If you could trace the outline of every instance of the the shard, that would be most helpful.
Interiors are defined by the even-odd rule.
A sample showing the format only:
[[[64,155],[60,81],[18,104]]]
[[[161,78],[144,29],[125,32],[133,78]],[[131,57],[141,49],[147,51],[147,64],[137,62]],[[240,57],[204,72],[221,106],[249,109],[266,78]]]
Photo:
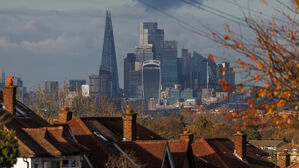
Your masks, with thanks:
[[[107,11],[106,16],[105,30],[104,37],[102,55],[101,63],[99,72],[100,84],[100,95],[103,96],[107,96],[108,98],[112,98],[119,97],[119,86],[118,75],[116,57],[114,40],[112,23],[111,18],[111,12]]]

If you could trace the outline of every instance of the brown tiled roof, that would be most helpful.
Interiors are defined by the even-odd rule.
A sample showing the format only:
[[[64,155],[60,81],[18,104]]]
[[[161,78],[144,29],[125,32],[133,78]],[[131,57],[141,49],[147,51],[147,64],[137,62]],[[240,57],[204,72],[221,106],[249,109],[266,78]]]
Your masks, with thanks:
[[[267,155],[267,153],[251,145],[246,145],[246,162],[242,161],[234,155],[234,145],[232,141],[228,139],[215,138],[211,139],[203,139],[203,138],[196,141],[192,144],[192,148],[194,156],[197,157],[197,164],[202,165],[209,165],[206,167],[226,167],[231,168],[240,167],[244,168],[249,167],[273,167],[273,164],[261,158],[261,156]]]
[[[126,153],[128,153],[132,152],[134,156],[137,160],[137,163],[149,168],[156,168],[161,167],[164,156],[165,150],[167,145],[167,141],[165,140],[139,140],[141,141],[127,142],[120,142],[119,145]]]
[[[279,140],[249,140],[249,143],[257,147],[265,147],[270,146],[268,147],[273,146],[278,146],[283,144],[283,141]]]
[[[4,123],[5,127],[11,130],[15,130],[15,135],[18,141],[19,146],[20,156],[27,157],[32,157],[39,156],[44,157],[49,157],[65,155],[75,155],[87,150],[86,148],[75,142],[66,127],[47,127],[31,128],[27,128],[17,117],[13,117],[10,113],[6,111],[0,110],[0,122]],[[34,125],[39,126],[39,121],[34,123]],[[33,120],[29,120],[30,122],[34,122]]]
[[[36,128],[50,126],[50,125],[47,121],[43,119],[29,108],[21,102],[17,100],[16,103],[16,117],[15,117],[18,122],[21,126],[23,128]],[[3,98],[2,91],[0,91],[0,92],[0,101],[1,103],[3,101],[2,96]],[[1,122],[1,118],[0,120]]]
[[[290,168],[299,168],[299,163],[294,163],[289,166],[287,167]]]
[[[67,127],[63,126],[56,126],[58,127],[52,126],[54,127],[31,128],[23,128],[23,129],[32,139],[34,141],[41,147],[46,151],[49,156],[59,156],[76,155],[81,154],[86,151],[86,148],[78,144],[73,140],[69,131]]]
[[[105,164],[108,158],[108,155],[112,155],[118,153],[111,144],[108,143],[95,136],[88,128],[83,121],[79,118],[74,118],[68,122],[68,124],[74,135],[80,144],[84,145],[85,147],[89,148],[89,152],[88,157],[94,167],[104,167]]]
[[[115,141],[113,142],[121,141],[123,137],[123,121],[121,117],[83,117],[82,120],[91,131],[99,132],[105,137],[109,139]],[[139,140],[162,140],[165,139],[148,129],[137,123],[136,124],[136,139]]]
[[[190,145],[191,144],[187,142],[183,142],[178,140],[179,141],[168,141],[171,154],[172,155],[175,166],[176,167],[184,167],[184,166],[187,162],[192,168],[194,164],[193,160],[193,156],[192,149]]]

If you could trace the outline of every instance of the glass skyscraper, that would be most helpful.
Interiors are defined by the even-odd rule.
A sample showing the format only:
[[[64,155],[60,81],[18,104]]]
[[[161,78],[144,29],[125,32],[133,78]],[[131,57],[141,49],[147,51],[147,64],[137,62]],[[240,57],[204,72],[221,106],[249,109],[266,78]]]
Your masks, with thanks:
[[[106,18],[105,29],[103,46],[101,63],[99,72],[100,86],[100,95],[103,96],[107,96],[110,98],[115,97],[119,97],[120,95],[119,88],[118,75],[116,57],[114,40],[112,23],[111,18],[111,12],[107,11]]]
[[[177,42],[175,41],[164,41],[164,42],[161,54],[161,80],[163,91],[165,88],[169,88],[174,87],[174,86],[178,81],[178,74],[177,67],[178,69],[177,58]]]
[[[92,96],[96,96],[99,94],[100,88],[99,90],[100,84],[100,80],[98,75],[90,75],[89,78],[89,94]]]
[[[139,44],[138,48],[151,48],[151,49],[153,53],[153,58],[151,59],[155,59],[160,60],[161,50],[162,45],[164,40],[164,30],[162,29],[158,29],[158,24],[155,22],[141,22],[139,26]],[[137,54],[137,56],[137,62],[139,59]]]
[[[86,80],[69,80],[69,91],[76,91],[81,88],[81,86],[86,84]]]
[[[160,98],[161,82],[160,62],[161,61],[155,60],[150,60],[148,61],[144,61],[143,65],[142,66],[142,80],[143,98],[145,100],[149,100],[150,98],[154,98],[156,102],[160,102]]]

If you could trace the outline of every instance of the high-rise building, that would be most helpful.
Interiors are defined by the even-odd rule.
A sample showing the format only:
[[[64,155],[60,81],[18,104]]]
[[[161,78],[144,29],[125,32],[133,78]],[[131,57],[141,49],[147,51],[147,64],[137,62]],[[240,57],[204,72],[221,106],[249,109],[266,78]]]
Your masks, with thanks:
[[[83,85],[81,86],[82,96],[85,97],[89,97],[90,95],[90,89],[89,85]]]
[[[161,51],[161,80],[163,91],[165,88],[169,88],[174,87],[178,80],[177,66],[177,42],[175,41],[164,41],[163,47]]]
[[[90,75],[89,78],[89,94],[92,96],[98,96],[100,89],[100,82],[99,75]]]
[[[130,97],[132,93],[129,92],[130,88],[132,84],[135,85],[137,84],[135,83],[136,84],[132,83],[136,81],[131,81],[133,80],[132,78],[133,74],[135,71],[135,66],[136,58],[134,53],[128,53],[126,58],[124,60],[124,96],[126,97]]]
[[[230,67],[230,63],[226,62],[225,62],[218,64],[217,71],[217,78],[220,79],[224,79],[224,81],[228,83],[229,87],[233,88],[235,84],[235,74],[232,67]],[[222,89],[219,83],[217,89],[221,91],[223,91],[223,87]]]
[[[156,60],[150,60],[148,61],[144,61],[142,67],[142,85],[143,95],[143,99],[147,101],[148,100],[151,98],[154,98],[156,102],[160,102],[161,81],[161,80],[160,61]]]
[[[141,22],[139,25],[139,47],[144,47],[151,48],[151,49],[153,53],[153,59],[155,59],[160,60],[161,50],[162,45],[164,40],[164,30],[162,29],[158,29],[158,24],[155,22]],[[139,59],[137,55],[137,60]]]
[[[183,87],[184,83],[183,68],[183,60],[184,62],[183,58],[179,57],[177,59],[177,67],[178,81],[177,83],[180,84],[181,87]]]
[[[58,85],[58,81],[45,81],[45,90],[51,94],[54,95],[58,96],[58,91],[59,87]]]
[[[85,85],[86,84],[86,80],[69,80],[69,91],[76,91],[80,89],[82,85]]]
[[[5,72],[1,70],[0,71],[0,83],[5,83]]]
[[[191,80],[192,66],[191,53],[188,52],[188,50],[183,48],[182,50],[183,66],[182,76],[183,80],[182,88],[184,89],[185,88],[192,88],[191,84]]]
[[[13,82],[14,85],[17,86],[17,95],[16,95],[18,100],[23,101],[25,96],[27,92],[27,88],[23,86],[23,82],[21,78],[19,77],[14,77]]]
[[[150,46],[137,46],[135,50],[136,57],[136,61],[138,62],[142,62],[148,60],[153,60],[154,58],[154,54],[152,50],[152,47]]]
[[[14,77],[13,79],[13,83],[14,85],[19,87],[23,87],[23,82],[21,78],[19,77]]]
[[[3,88],[1,87],[5,85],[5,72],[1,70],[0,71],[0,90]]]
[[[105,30],[104,37],[102,55],[101,63],[99,72],[100,84],[100,95],[103,96],[105,95],[109,97],[109,98],[118,97],[120,96],[119,87],[118,75],[116,57],[114,40],[112,23],[111,18],[111,12],[107,11],[106,16]]]

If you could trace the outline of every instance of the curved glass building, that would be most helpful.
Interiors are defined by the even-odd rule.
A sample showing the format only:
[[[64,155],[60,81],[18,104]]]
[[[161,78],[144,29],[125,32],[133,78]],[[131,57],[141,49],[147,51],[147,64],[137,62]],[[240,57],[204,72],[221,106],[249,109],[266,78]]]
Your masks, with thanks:
[[[149,100],[150,98],[154,98],[157,103],[160,102],[160,98],[161,82],[161,78],[160,61],[156,60],[146,60],[148,61],[144,61],[142,65],[142,89],[143,95],[142,95],[144,100]]]

